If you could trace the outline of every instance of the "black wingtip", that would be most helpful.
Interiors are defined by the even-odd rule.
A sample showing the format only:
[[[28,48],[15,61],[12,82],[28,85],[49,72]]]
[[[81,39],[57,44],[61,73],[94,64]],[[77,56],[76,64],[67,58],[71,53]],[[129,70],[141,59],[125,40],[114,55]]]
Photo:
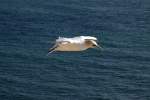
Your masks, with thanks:
[[[50,48],[47,55],[48,55],[55,51],[55,48]]]

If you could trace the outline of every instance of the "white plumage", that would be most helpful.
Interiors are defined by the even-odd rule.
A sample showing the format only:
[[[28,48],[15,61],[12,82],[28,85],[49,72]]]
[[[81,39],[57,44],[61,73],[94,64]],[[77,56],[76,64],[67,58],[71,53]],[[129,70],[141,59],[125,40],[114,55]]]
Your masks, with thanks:
[[[81,51],[85,50],[89,48],[100,47],[97,43],[97,41],[96,43],[97,39],[96,37],[88,36],[77,36],[79,37],[68,38],[62,37],[58,37],[60,38],[56,39],[55,45],[51,48],[50,47],[49,53],[52,53],[54,51]]]
[[[87,39],[96,41],[98,39],[96,37],[86,36],[77,36],[79,37],[68,38],[62,37],[58,37],[60,38],[56,39],[56,42],[60,42],[67,41],[71,43],[82,43],[86,41],[84,40],[88,40]]]

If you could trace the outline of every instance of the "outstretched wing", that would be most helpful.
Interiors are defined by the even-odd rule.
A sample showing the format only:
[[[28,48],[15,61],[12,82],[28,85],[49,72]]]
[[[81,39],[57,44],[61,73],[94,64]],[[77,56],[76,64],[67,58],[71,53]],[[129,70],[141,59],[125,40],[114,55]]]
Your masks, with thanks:
[[[56,43],[53,47],[48,50],[48,54],[47,55],[55,51],[55,50],[58,46]]]

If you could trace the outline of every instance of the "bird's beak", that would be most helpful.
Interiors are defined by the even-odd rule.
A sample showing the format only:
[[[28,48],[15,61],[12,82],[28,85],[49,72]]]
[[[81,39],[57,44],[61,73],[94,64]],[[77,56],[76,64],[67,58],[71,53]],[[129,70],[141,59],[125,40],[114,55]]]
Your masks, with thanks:
[[[98,44],[96,41],[92,41],[94,45],[94,47],[96,47],[100,49],[101,49],[103,48],[99,45]]]
[[[100,49],[101,49],[103,48],[99,45],[95,46]]]

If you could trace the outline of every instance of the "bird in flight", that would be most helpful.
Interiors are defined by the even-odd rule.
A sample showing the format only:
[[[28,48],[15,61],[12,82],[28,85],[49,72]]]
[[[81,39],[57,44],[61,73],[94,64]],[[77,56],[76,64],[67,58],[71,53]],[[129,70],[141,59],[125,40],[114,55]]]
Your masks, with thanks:
[[[55,51],[81,51],[85,50],[89,48],[93,48],[97,47],[101,48],[97,43],[97,39],[96,37],[88,36],[79,36],[71,38],[59,37],[60,38],[56,39],[55,44],[52,48],[49,49],[49,53],[47,54],[49,54]]]

